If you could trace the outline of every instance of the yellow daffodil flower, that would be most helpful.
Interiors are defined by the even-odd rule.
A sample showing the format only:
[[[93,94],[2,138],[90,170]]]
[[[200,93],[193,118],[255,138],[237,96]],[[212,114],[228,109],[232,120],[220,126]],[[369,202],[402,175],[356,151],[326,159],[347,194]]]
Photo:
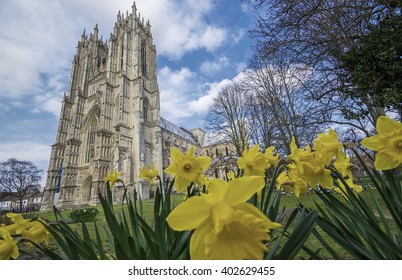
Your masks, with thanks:
[[[310,185],[312,188],[316,188],[318,184],[319,185],[323,187],[328,189],[332,189],[334,185],[330,170],[329,170],[325,168],[324,159],[322,158],[316,158],[314,162],[314,175],[312,179],[310,181]]]
[[[304,150],[296,146],[294,138],[292,138],[290,146],[292,153],[288,157],[288,159],[291,163],[286,166],[288,170],[289,176],[293,178],[297,178],[301,179],[306,182],[310,181],[314,175],[314,164],[315,156],[308,144]]]
[[[352,178],[352,174],[351,169],[353,165],[350,162],[350,158],[348,157],[343,153],[342,152],[342,156],[339,157],[334,163],[334,167],[345,177]]]
[[[175,187],[177,192],[182,192],[193,182],[202,187],[205,183],[205,178],[203,173],[209,166],[211,162],[211,158],[206,156],[201,156],[197,158],[194,155],[194,151],[195,147],[191,146],[189,150],[183,155],[178,148],[172,147],[170,151],[172,162],[164,171],[170,174],[175,175]]]
[[[113,174],[112,174],[108,172],[105,178],[104,179],[105,184],[107,182],[111,183],[110,184],[110,188],[112,188],[116,182],[120,180],[120,178],[121,172],[119,172],[116,170],[114,170]]]
[[[402,123],[384,116],[380,116],[377,121],[376,125],[376,129],[378,134],[367,138],[361,141],[362,145],[369,149],[377,152],[375,158],[374,164],[376,169],[381,170],[387,170],[395,168],[402,164]]]
[[[19,255],[19,252],[17,244],[11,236],[10,232],[4,228],[0,228],[0,260],[9,260],[10,258],[17,259]]]
[[[337,158],[342,155],[343,146],[338,140],[338,135],[331,129],[329,129],[328,134],[323,134],[325,133],[318,134],[318,135],[314,142],[314,147],[316,151],[316,156],[318,157],[322,157],[324,160],[324,164],[328,165],[329,164],[331,163],[332,159],[336,156]]]
[[[254,176],[252,175],[264,176],[266,171],[271,165],[269,159],[275,156],[267,157],[261,153],[259,145],[255,145],[248,150],[246,149],[244,150],[241,157],[238,158],[238,167],[244,170],[244,176]]]
[[[301,156],[303,152],[304,151],[300,148],[298,148],[295,142],[295,138],[294,140],[293,136],[290,144],[291,154],[286,158],[295,165],[293,167],[297,168],[298,172],[301,174],[303,174],[303,166],[301,162]]]
[[[212,179],[208,185],[208,194],[200,196],[194,196],[182,203],[173,210],[167,218],[167,221],[170,227],[178,231],[191,230],[195,229],[190,241],[190,255],[191,259],[262,259],[267,248],[262,241],[270,240],[269,230],[280,227],[280,224],[272,222],[257,208],[251,204],[246,202],[250,197],[264,187],[265,181],[263,176],[250,176],[232,179],[229,183],[219,179]]]
[[[270,166],[268,168],[271,166],[277,166],[279,160],[279,156],[278,154],[274,154],[274,151],[275,147],[273,146],[270,147],[265,149],[264,155],[265,159],[269,164]]]
[[[22,235],[24,238],[28,239],[37,244],[38,244],[44,241],[47,245],[49,241],[49,237],[50,233],[47,231],[45,226],[39,221],[33,221],[29,223],[29,229],[23,232]]]
[[[158,175],[158,171],[155,167],[153,163],[152,162],[150,170],[149,168],[148,170],[144,165],[142,168],[139,175],[139,178],[147,179],[150,186],[151,185],[152,185],[154,178]]]
[[[2,226],[3,228],[7,230],[12,234],[20,234],[28,228],[29,226],[30,219],[24,219],[20,214],[12,213],[7,213],[6,216],[11,219],[11,220],[13,224],[8,225],[6,226]]]
[[[358,193],[363,191],[363,190],[362,186],[358,185],[353,182],[353,178],[351,177],[346,180],[345,180],[347,184],[353,191],[358,192]],[[348,197],[347,196],[346,186],[343,183],[343,182],[339,180],[339,187],[335,188],[335,191],[342,194],[344,197]]]
[[[292,191],[296,197],[298,197],[302,194],[306,194],[308,190],[308,186],[307,182],[302,179],[298,177],[294,177],[291,173],[288,174],[284,171],[277,177],[276,182],[276,187],[278,190],[282,188],[287,192]]]

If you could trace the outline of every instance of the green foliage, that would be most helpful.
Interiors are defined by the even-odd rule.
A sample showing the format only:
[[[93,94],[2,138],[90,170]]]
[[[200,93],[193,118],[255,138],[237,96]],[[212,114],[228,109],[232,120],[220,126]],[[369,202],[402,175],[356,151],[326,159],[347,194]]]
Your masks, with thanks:
[[[283,227],[271,231],[271,240],[266,242],[268,250],[263,259],[296,259],[302,255],[314,259],[342,259],[346,258],[359,259],[402,259],[402,190],[400,180],[392,171],[386,171],[382,174],[369,170],[357,152],[357,157],[369,175],[366,183],[372,184],[375,190],[368,189],[362,194],[356,194],[347,184],[342,175],[333,170],[333,175],[345,184],[346,190],[343,196],[329,192],[316,192],[315,208],[299,203],[298,207],[290,209],[281,206],[282,195],[280,191],[276,191],[276,178],[284,166],[277,166],[262,192],[253,196],[249,201],[272,221],[281,223]],[[166,181],[156,189],[151,219],[146,220],[141,199],[129,196],[126,190],[122,205],[114,205],[110,188],[108,183],[104,192],[98,191],[99,200],[104,213],[106,226],[100,227],[95,221],[93,233],[88,230],[87,224],[83,222],[79,233],[66,223],[58,210],[54,209],[57,222],[46,225],[58,247],[58,251],[52,251],[42,245],[35,245],[48,257],[52,259],[142,259],[146,260],[163,259],[180,260],[189,258],[189,243],[192,231],[177,232],[171,229],[165,221],[173,208],[170,196],[174,182]],[[189,185],[187,196],[202,195],[205,190]],[[311,248],[307,245],[311,235],[318,241],[318,247]],[[106,241],[103,237],[102,230],[106,235]]]
[[[2,224],[6,225],[10,225],[12,223],[10,218],[8,218],[4,213],[4,216],[1,212],[0,215],[0,225]]]
[[[316,193],[325,206],[316,205],[319,213],[316,222],[318,226],[325,233],[337,244],[349,254],[350,258],[357,259],[389,260],[402,258],[402,189],[400,179],[395,175],[393,171],[384,171],[383,175],[375,170],[369,170],[358,153],[354,151],[356,156],[368,173],[371,181],[380,195],[378,198],[369,187],[366,191],[371,198],[374,204],[374,210],[365,200],[362,196],[355,193],[347,184],[338,173],[339,178],[346,186],[345,199],[338,199],[334,194],[326,192],[320,193]],[[324,239],[322,234],[317,229],[313,229],[313,233],[320,241],[322,245],[330,254],[332,259],[341,259],[343,258],[338,251],[333,250],[333,246]],[[322,258],[317,254],[310,252],[310,255],[315,258]]]
[[[351,83],[350,86],[343,89],[347,95],[357,101],[365,102],[368,95],[375,106],[393,109],[402,109],[402,46],[402,15],[391,15],[381,20],[379,24],[374,25],[370,25],[368,34],[359,38],[355,45],[342,57],[341,61],[348,74],[348,79]],[[348,118],[358,118],[360,114],[354,115],[349,113]],[[359,113],[364,116],[367,112],[363,111]]]
[[[88,207],[90,208],[85,208],[73,209],[68,215],[70,219],[71,219],[73,223],[90,222],[91,222],[95,221],[96,217],[99,212],[99,210],[95,207]]]
[[[312,212],[306,215],[305,214],[305,209],[294,208],[291,212],[283,228],[271,231],[272,240],[267,245],[269,249],[265,255],[264,259],[269,259],[288,260],[296,258],[313,229],[315,224],[316,213]],[[283,224],[285,220],[285,214],[286,207],[281,208],[280,205],[282,196],[280,191],[274,191],[276,187],[275,181],[283,166],[280,165],[275,168],[271,179],[267,181],[267,184],[261,193],[260,197],[256,194],[251,200],[250,202],[259,208],[270,220]]]
[[[173,186],[173,182],[166,182],[164,189],[161,182],[155,193],[153,219],[150,224],[145,220],[141,200],[135,198],[137,194],[134,194],[134,200],[127,195],[127,189],[124,195],[123,204],[119,206],[112,203],[112,195],[109,184],[107,183],[104,194],[99,190],[98,195],[104,214],[107,226],[102,229],[106,232],[107,240],[107,245],[105,246],[101,236],[100,230],[95,221],[94,224],[95,238],[91,238],[86,224],[82,222],[82,235],[73,229],[60,218],[61,216],[58,210],[54,209],[56,220],[56,224],[47,225],[48,230],[56,241],[60,254],[49,250],[42,246],[38,246],[40,250],[52,259],[145,259],[171,259],[175,260],[182,259],[188,259],[188,247],[190,232],[176,232],[169,227],[166,222],[166,218],[172,210],[170,202],[170,194]],[[117,215],[114,208],[121,207],[121,212]]]

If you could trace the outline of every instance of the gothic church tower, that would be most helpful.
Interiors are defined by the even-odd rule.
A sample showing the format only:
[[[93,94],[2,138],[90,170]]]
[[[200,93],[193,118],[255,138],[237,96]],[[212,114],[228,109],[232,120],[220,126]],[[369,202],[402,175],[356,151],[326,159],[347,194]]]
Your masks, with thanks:
[[[89,36],[83,33],[77,47],[73,61],[69,89],[63,100],[56,140],[52,146],[47,179],[41,211],[51,210],[54,203],[59,208],[65,208],[94,205],[98,203],[97,190],[105,187],[103,180],[107,172],[122,171],[122,178],[131,193],[135,191],[144,198],[148,198],[150,189],[146,182],[137,178],[142,165],[149,167],[152,161],[162,175],[162,145],[160,121],[160,101],[156,71],[156,49],[153,42],[149,20],[146,24],[137,14],[135,2],[132,7],[132,13],[125,16],[119,12],[110,40],[105,42],[99,37],[97,25]],[[119,198],[119,186],[112,189],[117,192],[115,198]],[[54,201],[59,188],[59,198]]]

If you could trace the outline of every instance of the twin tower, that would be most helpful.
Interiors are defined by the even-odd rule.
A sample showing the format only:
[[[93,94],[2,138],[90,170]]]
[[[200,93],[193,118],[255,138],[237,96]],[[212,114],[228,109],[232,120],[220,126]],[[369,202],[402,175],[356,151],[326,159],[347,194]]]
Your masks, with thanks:
[[[99,37],[97,25],[89,35],[82,33],[73,61],[68,93],[63,98],[56,140],[51,149],[50,161],[41,211],[51,210],[54,204],[60,208],[85,207],[98,204],[97,190],[105,187],[104,178],[109,171],[118,170],[122,173],[121,179],[128,185],[130,191],[135,191],[145,199],[149,196],[150,186],[138,177],[141,167],[154,163],[161,175],[163,167],[162,150],[162,133],[160,113],[160,98],[157,81],[156,50],[152,37],[150,24],[139,17],[134,3],[132,13],[125,16],[119,13],[113,30],[108,41],[104,42]],[[115,200],[121,199],[121,194],[115,193]],[[189,141],[197,142],[189,134]],[[122,191],[116,188],[115,192]]]

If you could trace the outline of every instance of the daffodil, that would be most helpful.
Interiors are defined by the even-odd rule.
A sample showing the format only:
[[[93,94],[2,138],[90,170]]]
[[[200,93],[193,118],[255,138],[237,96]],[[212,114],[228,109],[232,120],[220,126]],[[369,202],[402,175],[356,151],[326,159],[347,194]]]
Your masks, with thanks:
[[[6,215],[12,222],[12,224],[4,226],[1,227],[5,229],[8,231],[12,234],[20,234],[26,230],[29,226],[30,219],[24,219],[20,214],[14,213],[7,213]]]
[[[279,156],[278,154],[274,154],[274,150],[275,148],[274,146],[270,146],[270,147],[265,149],[264,155],[265,159],[269,164],[271,166],[277,166],[279,160]]]
[[[28,239],[37,244],[38,244],[44,241],[47,245],[49,241],[49,237],[50,233],[46,230],[46,228],[40,221],[36,220],[29,223],[29,229],[23,232],[22,235],[24,238]]]
[[[119,172],[115,170],[114,170],[113,174],[112,174],[108,172],[105,178],[104,179],[105,184],[107,182],[111,183],[110,184],[110,188],[112,188],[116,182],[120,180],[120,178],[121,172]]]
[[[269,230],[280,227],[280,224],[272,222],[257,208],[251,204],[246,202],[249,198],[264,187],[265,181],[263,176],[249,176],[245,177],[236,178],[228,182],[220,179],[212,179],[208,185],[208,194],[198,196],[194,196],[182,203],[173,210],[167,218],[167,221],[170,227],[178,231],[191,230],[195,229],[190,241],[190,255],[191,259],[262,259],[267,248],[263,241],[270,240]]]
[[[301,149],[296,146],[294,138],[292,138],[290,146],[291,150],[291,154],[287,158],[291,163],[286,166],[288,170],[289,176],[293,178],[297,178],[301,179],[306,182],[310,181],[314,175],[314,163],[315,157],[309,145],[306,145],[305,150]]]
[[[341,155],[334,163],[334,166],[343,176],[348,178],[352,178],[352,174],[351,169],[353,166],[350,162],[350,158],[345,156],[346,155],[342,153],[342,157]]]
[[[301,156],[303,152],[303,149],[297,147],[296,142],[295,144],[295,140],[292,136],[292,139],[290,145],[291,153],[287,158],[290,162],[294,164],[294,166],[298,171],[301,175],[303,172],[303,165],[301,161]]]
[[[330,170],[329,171],[326,167],[325,169],[324,159],[322,158],[316,158],[314,162],[314,175],[313,177],[310,181],[310,185],[312,188],[316,188],[318,184],[319,185],[323,187],[328,189],[332,189],[334,184],[333,183],[333,178],[332,178]]]
[[[139,175],[139,178],[143,178],[148,180],[149,185],[152,185],[154,178],[158,175],[158,171],[155,167],[153,163],[152,162],[150,170],[149,168],[148,170],[144,165],[142,168]]]
[[[241,157],[238,158],[238,167],[244,170],[244,176],[248,176],[257,175],[261,176],[265,175],[265,171],[271,166],[269,159],[271,159],[260,152],[260,145],[255,145],[248,150],[246,149],[244,150]]]
[[[364,146],[369,149],[377,152],[375,158],[374,164],[376,169],[381,170],[387,170],[395,168],[402,164],[402,123],[384,116],[380,116],[377,121],[376,125],[376,129],[378,134],[367,138],[362,140],[361,143]]]
[[[308,185],[306,181],[305,181],[299,177],[294,176],[292,175],[296,173],[288,173],[288,174],[284,171],[277,177],[276,182],[276,187],[279,191],[282,187],[285,191],[292,191],[296,197],[298,197],[302,194],[306,194],[308,189]]]
[[[193,182],[202,187],[205,183],[205,178],[203,173],[209,166],[211,162],[211,158],[206,156],[194,157],[194,151],[195,147],[191,146],[189,150],[183,155],[178,148],[172,147],[170,150],[170,154],[172,159],[172,163],[163,171],[170,174],[175,175],[175,187],[177,192],[182,192]]]
[[[361,185],[358,185],[353,182],[353,177],[346,179],[346,183],[349,187],[351,189],[356,192],[361,192],[363,189]],[[347,193],[345,184],[340,180],[339,183],[339,187],[335,188],[335,191],[342,194],[345,197],[347,197]]]
[[[333,158],[336,156],[337,158],[342,155],[343,146],[338,140],[338,135],[331,129],[329,129],[328,134],[323,134],[325,133],[318,134],[318,135],[314,142],[314,148],[316,151],[316,156],[318,157],[322,157],[324,161],[325,164],[330,164]]]
[[[17,244],[11,236],[10,232],[4,228],[0,228],[0,260],[8,260],[11,258],[15,259],[19,257],[19,252]]]

